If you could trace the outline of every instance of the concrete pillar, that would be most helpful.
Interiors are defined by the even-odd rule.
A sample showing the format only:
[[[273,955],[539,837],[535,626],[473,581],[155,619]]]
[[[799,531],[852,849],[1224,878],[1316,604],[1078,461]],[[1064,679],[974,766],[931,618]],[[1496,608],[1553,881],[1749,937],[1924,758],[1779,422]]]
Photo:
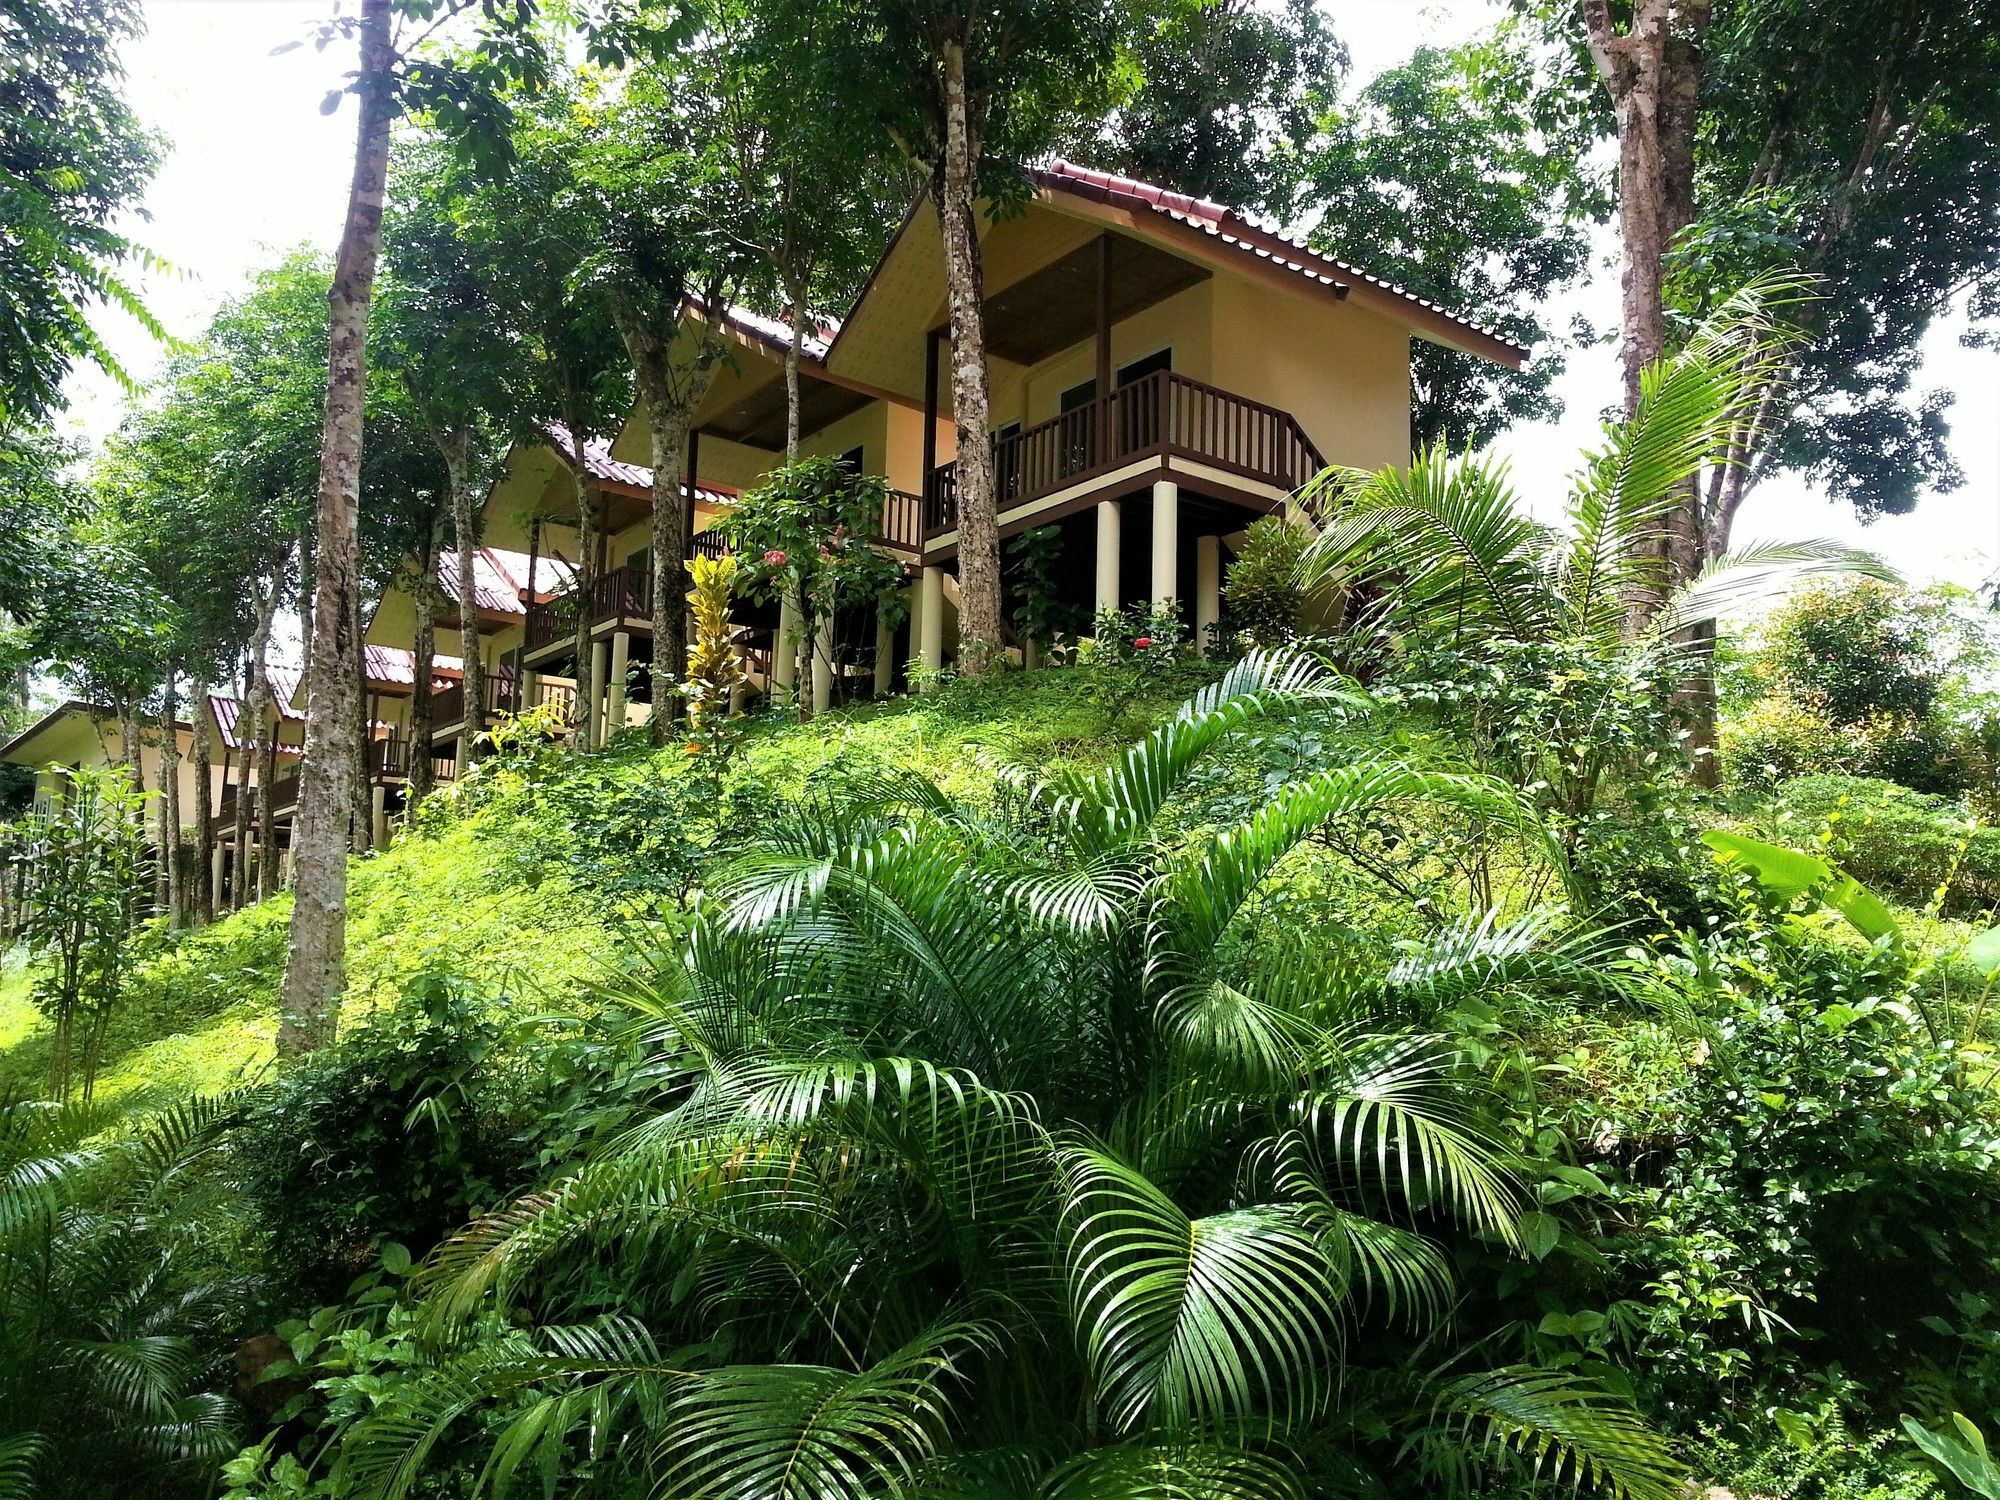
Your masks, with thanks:
[[[621,630],[614,633],[611,643],[608,688],[608,723],[606,737],[624,727],[626,722],[627,675],[629,668],[630,632]]]
[[[886,606],[878,606],[876,625],[873,677],[873,691],[876,698],[886,697],[892,687],[894,640],[894,631],[887,623]]]
[[[800,629],[800,616],[792,600],[788,597],[781,600],[780,617],[775,636],[771,669],[773,690],[788,690],[795,687],[797,646]]]
[[[384,848],[388,842],[388,817],[386,803],[386,787],[378,784],[372,790],[371,848]],[[417,753],[413,746],[412,754]]]
[[[1170,481],[1156,481],[1152,487],[1151,602],[1156,605],[1171,604],[1177,596],[1178,520],[1178,486]]]
[[[920,583],[919,655],[922,665],[930,672],[941,671],[943,664],[944,617],[943,570],[940,566],[928,565],[922,568]]]
[[[822,713],[830,707],[835,668],[833,628],[831,616],[822,619],[817,629],[812,655],[812,704],[814,713]]]
[[[1215,536],[1199,536],[1196,541],[1196,571],[1194,613],[1194,638],[1197,649],[1208,650],[1215,644],[1211,628],[1219,623],[1221,602],[1221,576],[1220,539]]]
[[[212,910],[219,913],[223,910],[224,891],[225,849],[218,843],[212,848],[209,874]]]
[[[604,708],[603,697],[608,669],[607,644],[601,640],[591,645],[589,677],[585,707],[586,715],[586,744],[591,748],[602,746],[604,735]]]
[[[524,669],[520,670],[520,693],[517,705],[517,711],[524,712],[539,705],[539,698],[542,674]]]
[[[1122,603],[1120,573],[1121,517],[1120,503],[1114,500],[1101,502],[1096,506],[1097,530],[1095,612],[1099,614],[1120,608]]]

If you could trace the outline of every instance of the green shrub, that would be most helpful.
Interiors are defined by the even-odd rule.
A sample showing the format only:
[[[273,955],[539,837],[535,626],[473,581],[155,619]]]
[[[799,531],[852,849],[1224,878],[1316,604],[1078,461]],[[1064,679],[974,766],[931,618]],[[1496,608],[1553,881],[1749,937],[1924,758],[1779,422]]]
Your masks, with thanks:
[[[419,1257],[453,1228],[518,1186],[530,1155],[519,1139],[523,1085],[518,1033],[505,1017],[455,983],[435,974],[415,981],[399,1004],[384,1007],[338,1042],[291,1068],[254,1098],[229,1143],[245,1199],[267,1234],[272,1260],[296,1295],[310,1301],[337,1296],[374,1257],[378,1244],[392,1240]]]
[[[1267,515],[1253,523],[1246,534],[1244,546],[1227,573],[1223,588],[1227,626],[1258,646],[1276,645],[1293,637],[1298,631],[1306,595],[1299,580],[1299,565],[1310,539],[1304,530],[1278,515]],[[1204,648],[1214,643],[1200,642]]]
[[[1724,718],[1719,727],[1718,746],[1726,783],[1734,791],[1763,791],[1796,777],[1854,770],[1859,762],[1855,747],[1832,722],[1812,708],[1788,697],[1774,696],[1755,700],[1743,709]]]
[[[1912,907],[1928,907],[1945,878],[1952,877],[1943,908],[1950,914],[1979,914],[2000,905],[2000,829],[1979,827],[1948,802],[1886,779],[1828,775],[1803,777],[1784,783],[1756,820],[1778,842],[1804,848],[1830,833],[1828,852],[1849,874]]]

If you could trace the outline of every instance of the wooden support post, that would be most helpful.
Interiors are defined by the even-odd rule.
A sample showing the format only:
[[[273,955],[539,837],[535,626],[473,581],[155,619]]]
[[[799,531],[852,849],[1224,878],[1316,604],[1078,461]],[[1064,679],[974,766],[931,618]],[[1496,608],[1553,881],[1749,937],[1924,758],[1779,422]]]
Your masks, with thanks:
[[[830,613],[819,622],[811,655],[812,671],[811,687],[813,712],[817,715],[826,711],[831,706],[833,681],[835,668],[833,623]]]
[[[1106,500],[1096,506],[1097,534],[1095,601],[1095,615],[1117,610],[1122,607],[1120,571],[1121,527],[1120,501]]]
[[[625,727],[627,680],[629,667],[630,633],[619,629],[611,638],[606,738]]]
[[[604,689],[607,678],[607,647],[605,641],[592,642],[587,674],[585,708],[585,745],[594,750],[604,742]]]
[[[1210,535],[1197,537],[1194,624],[1194,639],[1197,650],[1211,650],[1215,644],[1213,627],[1220,624],[1220,538]]]
[[[781,601],[779,622],[775,632],[771,664],[771,680],[775,689],[790,690],[795,688],[797,648],[800,629],[800,617],[792,599],[788,596]]]
[[[372,788],[371,807],[372,814],[371,847],[378,849],[386,847],[388,840],[387,787],[379,783]],[[413,743],[409,752],[414,755],[419,752]]]
[[[1155,606],[1171,606],[1177,598],[1178,527],[1178,486],[1174,482],[1161,480],[1154,483],[1152,489],[1151,601]]]
[[[887,620],[886,606],[878,606],[875,637],[875,653],[873,667],[873,693],[876,698],[886,697],[892,688],[894,633]]]
[[[1096,319],[1094,389],[1097,431],[1093,435],[1098,462],[1108,461],[1112,450],[1112,409],[1110,402],[1112,387],[1111,312],[1110,266],[1112,237],[1107,233],[1100,235],[1097,244],[1096,271]]]
[[[930,673],[941,671],[943,666],[943,631],[944,619],[943,568],[936,565],[927,565],[922,568],[920,587],[919,654],[922,665]]]

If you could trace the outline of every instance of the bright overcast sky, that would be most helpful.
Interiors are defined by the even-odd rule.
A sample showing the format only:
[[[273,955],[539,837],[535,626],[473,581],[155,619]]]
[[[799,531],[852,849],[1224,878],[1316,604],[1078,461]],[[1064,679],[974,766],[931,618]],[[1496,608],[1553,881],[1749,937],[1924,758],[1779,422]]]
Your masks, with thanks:
[[[330,0],[146,0],[147,35],[127,49],[128,94],[139,115],[167,138],[170,152],[146,200],[151,221],[132,226],[136,237],[176,269],[145,284],[149,303],[174,333],[195,337],[218,300],[242,286],[251,271],[300,241],[330,249],[337,240],[353,143],[352,105],[330,117],[320,114],[320,101],[352,63],[343,48],[271,55],[273,47],[305,37],[312,22],[330,13]],[[1955,392],[1952,443],[1967,483],[1953,494],[1925,498],[1913,514],[1867,526],[1787,476],[1765,484],[1747,503],[1737,529],[1741,540],[1832,536],[1874,548],[1913,580],[1946,579],[1973,585],[2000,568],[2000,352],[1962,348],[1957,323],[1934,330],[1918,380],[1920,388]],[[1559,496],[1559,482],[1619,387],[1614,351],[1607,345],[1573,353],[1558,387],[1567,409],[1563,421],[1510,432],[1503,443],[1531,497]],[[1459,41],[1497,15],[1499,6],[1472,0],[1413,7],[1405,0],[1323,0],[1352,54],[1358,79],[1399,61],[1420,43]],[[87,371],[73,381],[73,426],[98,437],[117,421],[117,394],[103,378]],[[1616,321],[1616,271],[1608,263],[1558,311],[1553,327],[1579,311],[1602,330]],[[139,374],[151,370],[160,357],[143,336],[106,318],[106,336]]]

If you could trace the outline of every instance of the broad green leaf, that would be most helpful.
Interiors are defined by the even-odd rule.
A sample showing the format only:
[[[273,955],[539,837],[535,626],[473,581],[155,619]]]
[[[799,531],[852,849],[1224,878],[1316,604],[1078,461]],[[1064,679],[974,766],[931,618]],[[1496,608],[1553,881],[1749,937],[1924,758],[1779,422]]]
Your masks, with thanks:
[[[1722,830],[1709,830],[1701,838],[1725,863],[1744,865],[1767,891],[1787,902],[1811,894],[1844,918],[1868,939],[1900,939],[1900,928],[1886,904],[1865,886],[1824,859]]]

